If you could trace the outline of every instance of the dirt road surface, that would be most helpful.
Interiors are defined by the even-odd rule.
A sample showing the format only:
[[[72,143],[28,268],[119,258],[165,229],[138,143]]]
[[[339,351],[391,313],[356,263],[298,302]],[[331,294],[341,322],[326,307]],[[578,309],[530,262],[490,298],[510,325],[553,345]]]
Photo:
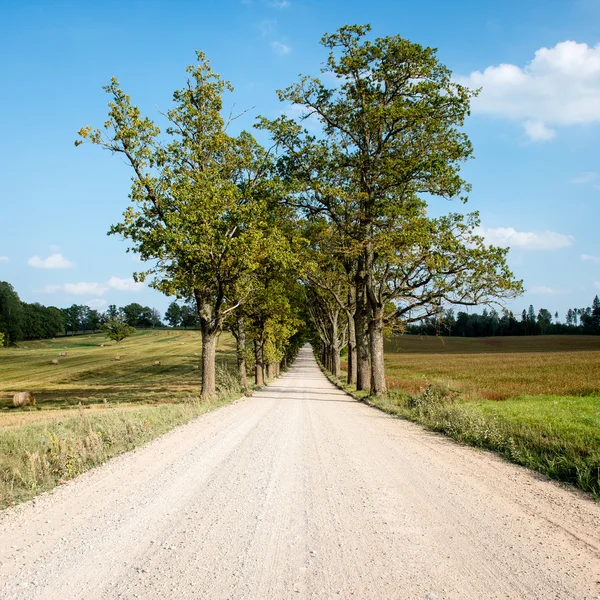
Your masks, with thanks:
[[[201,417],[138,450],[118,458],[33,501],[0,514],[0,599],[73,599],[296,599],[313,598],[426,600],[463,599],[591,600],[600,596],[600,506],[576,492],[562,488],[490,454],[462,446],[352,400],[331,385],[320,372],[306,347],[290,372],[254,396]]]

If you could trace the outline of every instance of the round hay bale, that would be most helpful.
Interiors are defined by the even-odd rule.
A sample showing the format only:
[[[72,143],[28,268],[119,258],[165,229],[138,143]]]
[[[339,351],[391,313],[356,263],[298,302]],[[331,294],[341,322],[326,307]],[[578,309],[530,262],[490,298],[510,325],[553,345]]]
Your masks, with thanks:
[[[103,346],[104,348],[104,344],[100,344],[101,349]]]
[[[56,365],[60,364],[58,363],[60,362],[56,359],[53,359],[51,362],[51,364]]]
[[[155,362],[154,360],[154,366],[159,366],[161,365],[161,361],[160,360],[156,360]]]
[[[181,342],[181,345],[184,345],[185,343],[186,342]]]
[[[200,355],[198,353],[194,353],[195,358],[196,357]]]
[[[199,365],[193,365],[192,368],[192,370],[199,370]]]
[[[13,395],[13,407],[22,407],[30,405],[32,406],[35,405],[35,398],[32,392],[27,391],[25,392],[19,392]]]
[[[117,355],[114,360],[116,361],[120,361],[121,359],[121,357]]]
[[[63,357],[67,355],[67,353],[65,352],[60,352],[59,355],[61,357]]]

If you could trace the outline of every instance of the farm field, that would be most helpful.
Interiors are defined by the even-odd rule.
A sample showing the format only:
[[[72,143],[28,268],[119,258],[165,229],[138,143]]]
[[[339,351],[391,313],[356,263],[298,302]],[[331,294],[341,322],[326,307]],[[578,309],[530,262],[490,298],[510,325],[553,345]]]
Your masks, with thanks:
[[[389,388],[399,388],[410,393],[416,393],[429,382],[440,382],[470,397],[494,400],[504,400],[522,395],[550,394],[555,395],[581,395],[600,394],[600,336],[550,336],[471,338],[441,338],[405,335],[394,338],[386,343],[385,352],[386,371]]]
[[[19,347],[0,349],[0,508],[31,498],[121,453],[132,449],[204,413],[239,397],[241,390],[234,375],[235,355],[231,336],[222,334],[217,354],[217,375],[218,395],[211,401],[199,401],[200,371],[193,368],[200,360],[201,344],[199,331],[139,331],[118,345],[99,334],[22,343]],[[37,399],[34,407],[12,408],[12,395],[18,391],[32,391]],[[59,365],[50,364],[53,359],[59,359]],[[153,366],[158,359],[161,366]]]
[[[32,391],[36,398],[36,408],[42,411],[73,408],[79,406],[104,406],[105,403],[135,405],[174,402],[199,393],[200,385],[200,371],[192,368],[200,363],[201,341],[200,332],[188,330],[148,330],[139,332],[119,344],[109,342],[103,334],[85,335],[39,341],[21,342],[18,348],[0,349],[0,426],[17,412],[31,413],[12,409],[12,395],[19,391]],[[235,364],[235,351],[233,339],[229,334],[222,334],[217,356],[217,368],[233,369]],[[51,364],[52,359],[59,359],[59,365]],[[58,356],[62,352],[68,353],[65,357]],[[158,359],[161,366],[153,366]]]

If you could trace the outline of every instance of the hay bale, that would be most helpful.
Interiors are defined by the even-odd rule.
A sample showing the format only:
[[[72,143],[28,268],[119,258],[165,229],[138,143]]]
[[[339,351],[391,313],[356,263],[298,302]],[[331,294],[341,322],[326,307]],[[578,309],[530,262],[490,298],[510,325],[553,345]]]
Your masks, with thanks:
[[[51,362],[51,364],[56,365],[60,364],[58,363],[60,362],[56,359],[53,359]]]
[[[181,345],[184,345],[185,343],[186,342],[181,342]]]
[[[115,357],[115,361],[120,361],[121,359],[122,358],[118,355],[116,356]]]
[[[65,352],[60,352],[59,355],[61,357],[63,357],[67,355],[67,353]]]
[[[101,349],[103,346],[104,348],[104,344],[100,344]]]
[[[194,353],[195,358],[196,357],[200,355],[198,353]]]
[[[156,360],[155,362],[154,360],[154,366],[159,366],[161,365],[161,361],[160,360]]]
[[[27,391],[25,392],[19,392],[13,395],[13,406],[19,408],[17,407],[22,407],[30,405],[32,406],[35,405],[35,398],[32,392]]]
[[[199,370],[199,365],[193,365],[192,368],[192,370]]]

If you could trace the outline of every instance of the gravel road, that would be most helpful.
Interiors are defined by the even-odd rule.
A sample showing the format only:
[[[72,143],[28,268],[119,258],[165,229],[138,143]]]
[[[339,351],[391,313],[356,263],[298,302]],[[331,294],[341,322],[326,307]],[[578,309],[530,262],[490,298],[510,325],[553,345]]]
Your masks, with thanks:
[[[111,599],[233,599],[340,598],[400,600],[593,599],[600,597],[600,505],[490,454],[468,448],[351,400],[327,381],[319,371],[309,349],[304,348],[291,371],[257,394],[205,415],[138,450],[118,458],[29,503],[0,513],[0,598]]]

